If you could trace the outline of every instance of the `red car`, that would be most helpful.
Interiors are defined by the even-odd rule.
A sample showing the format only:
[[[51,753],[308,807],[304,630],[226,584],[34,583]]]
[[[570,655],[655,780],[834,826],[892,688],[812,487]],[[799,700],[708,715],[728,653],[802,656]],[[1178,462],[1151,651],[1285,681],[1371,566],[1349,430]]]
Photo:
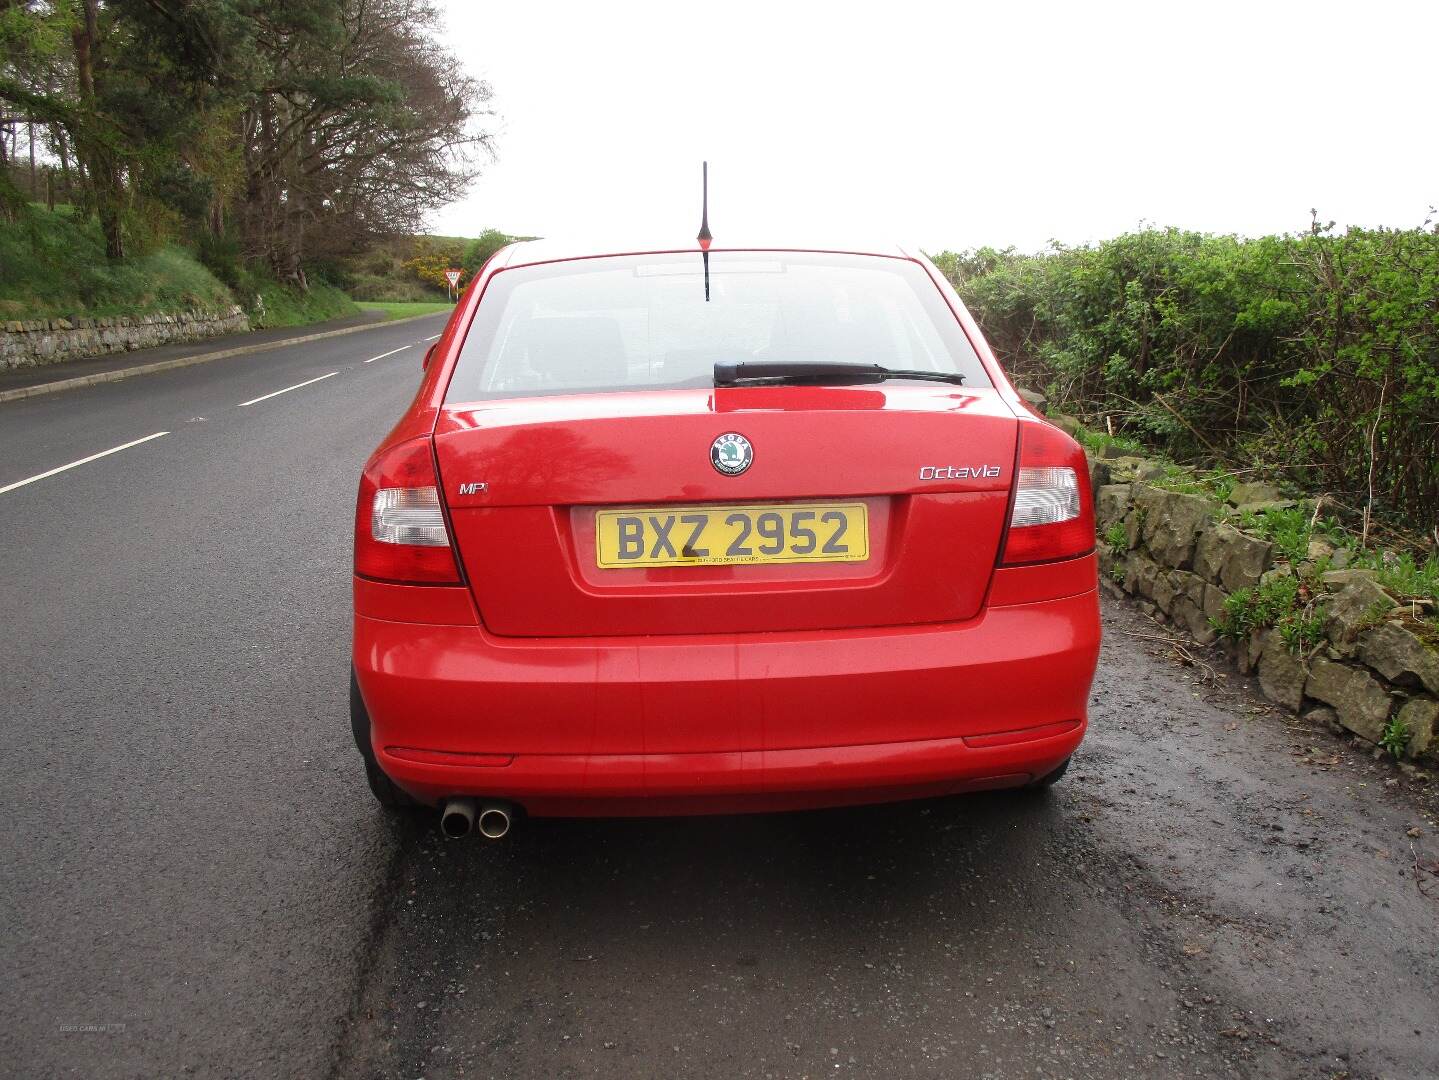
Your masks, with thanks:
[[[1081,740],[1100,640],[1094,527],[1087,469],[1078,444],[1033,413],[1011,387],[961,300],[924,256],[909,251],[670,245],[609,254],[538,241],[505,248],[475,278],[431,353],[415,400],[363,469],[356,514],[352,704],[354,731],[374,795],[386,806],[438,805],[447,834],[504,835],[513,815],[647,815],[767,810],[872,802],[1055,782]]]

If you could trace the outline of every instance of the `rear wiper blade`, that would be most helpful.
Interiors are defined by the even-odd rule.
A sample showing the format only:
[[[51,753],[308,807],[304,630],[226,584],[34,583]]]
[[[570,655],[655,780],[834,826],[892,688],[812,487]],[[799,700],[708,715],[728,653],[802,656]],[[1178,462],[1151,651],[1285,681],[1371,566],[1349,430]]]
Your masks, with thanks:
[[[927,381],[959,385],[964,382],[963,374],[908,369],[888,368],[880,365],[858,364],[830,361],[768,361],[746,362],[719,361],[714,364],[714,386],[760,385],[848,385],[877,383],[892,379]]]

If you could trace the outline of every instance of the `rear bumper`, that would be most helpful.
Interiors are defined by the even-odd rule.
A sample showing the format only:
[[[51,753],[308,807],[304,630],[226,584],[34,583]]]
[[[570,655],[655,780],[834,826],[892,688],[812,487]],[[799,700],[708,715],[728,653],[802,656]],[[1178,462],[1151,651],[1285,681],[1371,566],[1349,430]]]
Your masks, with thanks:
[[[536,640],[497,638],[480,626],[409,623],[356,615],[353,662],[372,725],[372,746],[380,766],[399,786],[426,803],[461,794],[512,800],[536,815],[701,813],[792,808],[870,802],[1020,785],[1053,771],[1074,751],[1085,733],[1087,700],[1100,646],[1097,594],[1092,590],[1062,599],[990,608],[965,624],[844,631],[654,638]]]

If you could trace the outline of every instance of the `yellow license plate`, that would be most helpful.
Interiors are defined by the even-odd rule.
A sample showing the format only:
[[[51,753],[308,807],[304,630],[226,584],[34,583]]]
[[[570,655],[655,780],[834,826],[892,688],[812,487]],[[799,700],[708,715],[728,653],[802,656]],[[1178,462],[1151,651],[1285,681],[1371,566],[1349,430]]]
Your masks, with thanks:
[[[599,568],[693,565],[774,564],[817,562],[862,562],[869,557],[867,506],[862,503],[816,503],[812,504],[663,507],[597,511],[596,516],[596,561]]]

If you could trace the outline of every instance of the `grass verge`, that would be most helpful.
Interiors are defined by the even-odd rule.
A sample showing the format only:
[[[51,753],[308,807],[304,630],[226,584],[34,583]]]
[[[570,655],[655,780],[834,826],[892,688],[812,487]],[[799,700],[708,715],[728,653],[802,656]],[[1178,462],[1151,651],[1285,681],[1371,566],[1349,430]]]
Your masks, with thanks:
[[[257,329],[306,325],[356,315],[358,310],[354,302],[340,289],[321,281],[311,281],[308,291],[304,292],[284,286],[272,279],[258,279],[252,274],[249,280],[253,294],[244,298],[252,326]],[[263,305],[254,300],[257,294]]]
[[[229,289],[186,248],[171,244],[118,264],[107,261],[100,231],[94,220],[74,215],[68,207],[51,211],[34,206],[17,223],[0,225],[0,319],[23,320],[50,318],[133,316],[201,309],[218,310],[236,302]]]
[[[134,317],[202,310],[216,311],[240,304],[255,329],[306,325],[357,314],[359,309],[343,291],[316,276],[307,292],[281,284],[264,269],[230,260],[228,266],[203,262],[196,252],[183,244],[167,244],[119,262],[108,261],[97,222],[65,205],[52,210],[32,204],[16,223],[0,223],[0,321],[63,318]],[[219,265],[223,280],[211,267]]]
[[[361,310],[383,312],[387,320],[391,320],[441,312],[449,312],[453,310],[454,305],[447,302],[366,301],[361,301],[356,304]]]

